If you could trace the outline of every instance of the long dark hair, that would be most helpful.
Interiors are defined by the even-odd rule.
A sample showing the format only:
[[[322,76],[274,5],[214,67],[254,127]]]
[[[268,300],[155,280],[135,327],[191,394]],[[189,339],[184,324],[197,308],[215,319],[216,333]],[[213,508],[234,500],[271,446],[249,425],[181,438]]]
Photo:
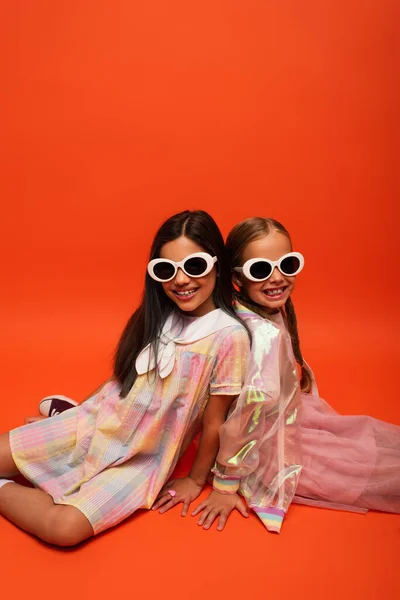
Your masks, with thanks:
[[[281,233],[287,237],[291,244],[291,238],[289,233],[285,227],[279,222],[270,218],[254,217],[245,220],[233,227],[229,234],[226,242],[226,246],[232,270],[237,267],[242,265],[242,257],[245,249],[249,243],[265,236],[274,231]],[[285,304],[283,314],[291,339],[293,352],[297,361],[302,368],[301,385],[302,392],[311,392],[312,382],[312,378],[311,373],[304,361],[301,350],[296,315],[292,299],[289,297]],[[265,316],[261,311],[260,307],[251,300],[242,288],[240,292],[235,294],[238,301],[260,315]]]
[[[157,353],[157,339],[166,320],[173,310],[178,310],[175,304],[164,292],[161,283],[154,281],[146,271],[144,292],[141,304],[130,318],[122,334],[117,347],[114,363],[114,376],[121,386],[121,397],[125,397],[129,392],[137,376],[135,361],[142,349],[149,344],[153,344],[153,351]],[[213,293],[214,304],[238,320],[233,308],[233,290],[229,264],[222,235],[214,219],[207,213],[201,210],[191,211],[187,210],[172,216],[160,228],[156,234],[151,248],[149,260],[159,258],[162,245],[184,236],[196,243],[207,252],[218,259],[216,264],[218,275]]]

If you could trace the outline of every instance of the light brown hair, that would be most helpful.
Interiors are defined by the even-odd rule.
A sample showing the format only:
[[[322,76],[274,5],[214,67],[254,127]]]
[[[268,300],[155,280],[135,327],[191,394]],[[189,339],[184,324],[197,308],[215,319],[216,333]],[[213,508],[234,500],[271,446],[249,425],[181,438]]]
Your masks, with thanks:
[[[227,238],[226,245],[231,265],[232,271],[235,267],[242,266],[242,259],[245,248],[251,242],[261,238],[269,234],[274,231],[281,233],[287,237],[291,243],[290,234],[282,224],[275,220],[270,218],[253,217],[241,222],[232,228]],[[301,384],[302,392],[311,392],[312,378],[310,371],[305,364],[302,355],[300,347],[300,342],[298,333],[297,320],[293,302],[289,296],[284,306],[283,315],[291,339],[293,351],[296,360],[302,369]],[[264,317],[266,316],[259,306],[251,300],[241,287],[240,292],[236,292],[236,296],[237,300],[250,309]]]

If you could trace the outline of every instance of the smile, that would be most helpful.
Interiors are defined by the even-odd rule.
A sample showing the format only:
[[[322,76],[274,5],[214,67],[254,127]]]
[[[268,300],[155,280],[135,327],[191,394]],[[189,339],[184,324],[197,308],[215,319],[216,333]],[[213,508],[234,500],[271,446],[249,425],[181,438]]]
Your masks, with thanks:
[[[271,298],[278,299],[283,296],[287,288],[287,286],[284,287],[264,290],[263,292],[267,297]]]
[[[192,298],[197,292],[199,289],[200,288],[195,288],[193,289],[180,292],[173,290],[173,293],[181,300],[188,300]]]

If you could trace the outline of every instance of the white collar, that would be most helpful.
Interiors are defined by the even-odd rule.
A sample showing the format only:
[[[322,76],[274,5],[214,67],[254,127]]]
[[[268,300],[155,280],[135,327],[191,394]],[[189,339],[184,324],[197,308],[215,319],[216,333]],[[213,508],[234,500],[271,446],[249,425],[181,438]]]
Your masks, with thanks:
[[[206,337],[222,329],[233,325],[237,325],[238,321],[226,313],[221,309],[216,309],[194,320],[186,327],[182,328],[182,320],[176,312],[172,313],[167,319],[163,327],[159,340],[157,362],[155,359],[153,348],[150,343],[141,351],[136,360],[135,364],[138,375],[141,375],[154,369],[156,365],[161,378],[163,379],[169,375],[172,371],[175,363],[175,344],[190,344]]]

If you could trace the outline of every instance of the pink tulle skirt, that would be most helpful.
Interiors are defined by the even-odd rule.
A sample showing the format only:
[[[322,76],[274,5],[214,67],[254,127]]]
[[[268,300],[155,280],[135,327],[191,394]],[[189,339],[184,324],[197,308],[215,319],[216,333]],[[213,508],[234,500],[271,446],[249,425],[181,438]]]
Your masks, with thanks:
[[[315,506],[325,506],[333,508],[366,509],[400,513],[400,427],[368,416],[344,416],[339,414],[317,395],[302,394],[302,407],[300,415],[303,467],[294,501]]]

